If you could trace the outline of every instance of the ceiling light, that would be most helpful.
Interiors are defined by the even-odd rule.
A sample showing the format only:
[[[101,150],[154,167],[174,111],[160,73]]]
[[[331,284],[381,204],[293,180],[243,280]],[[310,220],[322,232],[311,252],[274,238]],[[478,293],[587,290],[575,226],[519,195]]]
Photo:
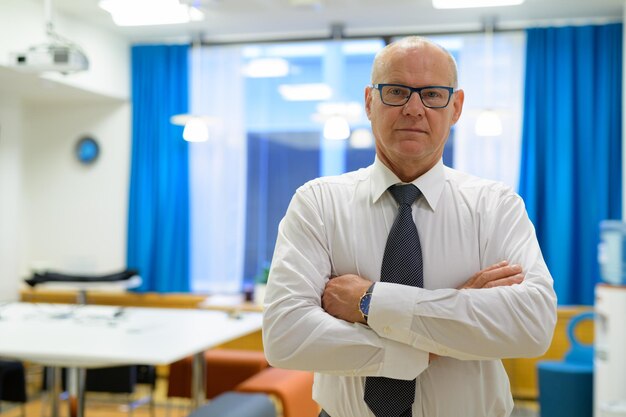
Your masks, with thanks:
[[[279,58],[260,58],[251,60],[243,69],[243,74],[248,77],[255,78],[283,77],[289,74],[289,63],[285,59]]]
[[[347,121],[344,117],[340,116],[332,116],[325,122],[323,131],[323,135],[325,139],[332,140],[343,140],[347,139],[350,135],[350,129],[349,125]]]
[[[324,102],[317,105],[317,111],[311,115],[311,119],[316,122],[324,124],[323,133],[324,138],[332,140],[342,140],[350,138],[350,123],[360,123],[363,110],[362,105],[356,102]]]
[[[327,100],[331,98],[333,93],[331,87],[326,84],[320,83],[313,83],[311,84],[293,84],[289,85],[285,84],[279,86],[279,92],[284,100],[291,101],[312,101]]]
[[[115,24],[119,26],[134,26],[155,25],[178,24],[202,20],[204,19],[204,14],[198,9],[184,4],[180,4],[178,0],[100,0],[98,4],[103,9],[110,13]]]
[[[209,138],[209,133],[208,126],[200,119],[196,118],[192,118],[185,126],[183,132],[183,139],[190,142],[206,142]]]
[[[496,111],[490,110],[483,110],[479,115],[476,121],[475,128],[475,134],[478,136],[483,136],[492,137],[499,136],[503,133],[503,128],[501,119],[499,115]]]
[[[370,129],[360,128],[360,129],[356,129],[351,133],[349,142],[351,147],[357,149],[363,149],[372,147],[374,144],[374,139]]]
[[[325,116],[340,115],[347,119],[357,122],[363,112],[363,106],[358,102],[325,102],[317,105],[317,113],[323,117]]]
[[[209,140],[209,126],[214,126],[218,124],[218,118],[202,115],[182,114],[181,114],[170,117],[170,123],[177,125],[184,126],[183,137],[186,141],[195,142],[203,142]]]
[[[518,5],[522,4],[525,0],[432,0],[433,7],[437,9],[446,9],[467,8],[488,7],[511,6]]]

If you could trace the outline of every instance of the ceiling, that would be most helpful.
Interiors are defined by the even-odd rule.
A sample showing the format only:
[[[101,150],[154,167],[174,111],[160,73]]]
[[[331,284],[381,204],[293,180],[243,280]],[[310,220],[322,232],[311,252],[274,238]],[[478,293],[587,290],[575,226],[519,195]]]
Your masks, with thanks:
[[[495,21],[497,29],[517,29],[530,26],[598,23],[623,19],[626,0],[527,0],[523,5],[510,7],[456,10],[434,10],[429,0],[183,0],[200,6],[205,14],[205,21],[192,24],[144,27],[116,27],[109,15],[97,6],[98,0],[34,0],[42,4],[42,12],[46,3],[52,5],[53,17],[62,14],[115,33],[131,42],[148,42],[187,41],[201,37],[209,43],[319,38],[330,38],[332,25],[342,27],[341,34],[346,37],[378,36],[401,34],[426,34],[477,31],[483,30],[485,20]],[[103,101],[102,96],[58,83],[36,74],[21,73],[7,68],[0,68],[0,91],[13,92],[28,100],[56,102],[62,100]]]
[[[373,35],[416,34],[475,31],[483,30],[485,20],[496,21],[496,29],[513,29],[536,25],[541,26],[552,25],[596,23],[610,20],[622,20],[624,13],[625,0],[528,0],[520,6],[453,10],[434,10],[430,0],[184,0],[200,6],[205,14],[205,21],[190,24],[143,27],[115,27],[108,14],[97,6],[98,0],[51,0],[54,13],[62,13],[117,33],[132,42],[183,39],[188,40],[200,36],[209,43],[252,41],[305,38],[324,38],[330,36],[332,24],[342,28],[341,32],[344,37],[353,37]]]

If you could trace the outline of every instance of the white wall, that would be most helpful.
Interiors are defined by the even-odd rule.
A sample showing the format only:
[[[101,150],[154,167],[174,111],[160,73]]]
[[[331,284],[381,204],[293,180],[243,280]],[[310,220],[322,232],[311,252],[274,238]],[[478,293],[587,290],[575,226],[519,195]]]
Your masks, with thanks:
[[[45,268],[77,273],[104,273],[125,268],[127,203],[130,149],[129,132],[129,104],[94,104],[72,103],[53,106],[46,105],[30,105],[25,108],[24,119],[30,122],[24,127],[23,200],[25,250],[22,271],[28,274],[33,269]],[[95,138],[100,143],[100,156],[93,165],[81,165],[74,156],[74,150],[77,140],[86,134]]]
[[[90,59],[89,71],[65,76],[58,74],[44,77],[54,81],[18,84],[23,78],[11,79],[11,71],[3,69],[0,79],[0,300],[17,299],[22,279],[28,277],[35,268],[45,267],[69,272],[104,273],[125,267],[126,243],[127,199],[130,158],[130,122],[129,85],[130,73],[129,44],[121,38],[73,19],[54,13],[56,32],[81,45]],[[9,52],[20,52],[45,41],[43,0],[0,0],[0,64],[7,64]],[[101,149],[100,157],[93,166],[81,166],[74,157],[74,146],[82,135],[91,135],[99,141]],[[56,83],[73,87],[51,89]]]
[[[21,145],[21,102],[19,98],[5,94],[0,96],[0,301],[16,299],[19,282],[15,279],[18,275],[21,250],[20,252],[22,237],[20,231],[21,209],[21,156],[22,152]]]
[[[61,105],[30,105],[25,108],[31,122],[24,128],[23,196],[24,214],[25,262],[22,266],[25,273],[34,268],[45,268],[78,273],[105,273],[124,268],[126,256],[126,222],[130,152],[129,131],[129,104],[92,104],[72,103]],[[78,139],[86,134],[93,136],[100,143],[100,156],[93,165],[81,165],[74,156],[74,148]]]

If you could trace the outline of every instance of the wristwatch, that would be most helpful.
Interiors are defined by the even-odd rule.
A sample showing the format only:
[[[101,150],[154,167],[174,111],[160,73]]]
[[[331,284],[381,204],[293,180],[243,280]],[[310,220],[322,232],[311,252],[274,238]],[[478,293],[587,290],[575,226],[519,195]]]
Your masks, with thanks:
[[[369,310],[370,303],[375,283],[373,283],[361,297],[359,303],[359,310],[365,321],[367,322],[368,318]]]

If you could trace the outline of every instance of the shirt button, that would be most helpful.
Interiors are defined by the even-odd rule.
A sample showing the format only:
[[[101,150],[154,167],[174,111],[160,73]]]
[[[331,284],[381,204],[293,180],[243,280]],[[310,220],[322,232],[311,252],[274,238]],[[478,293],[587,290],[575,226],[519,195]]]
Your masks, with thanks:
[[[390,334],[392,330],[389,326],[385,326],[383,329],[383,332],[386,334]]]

